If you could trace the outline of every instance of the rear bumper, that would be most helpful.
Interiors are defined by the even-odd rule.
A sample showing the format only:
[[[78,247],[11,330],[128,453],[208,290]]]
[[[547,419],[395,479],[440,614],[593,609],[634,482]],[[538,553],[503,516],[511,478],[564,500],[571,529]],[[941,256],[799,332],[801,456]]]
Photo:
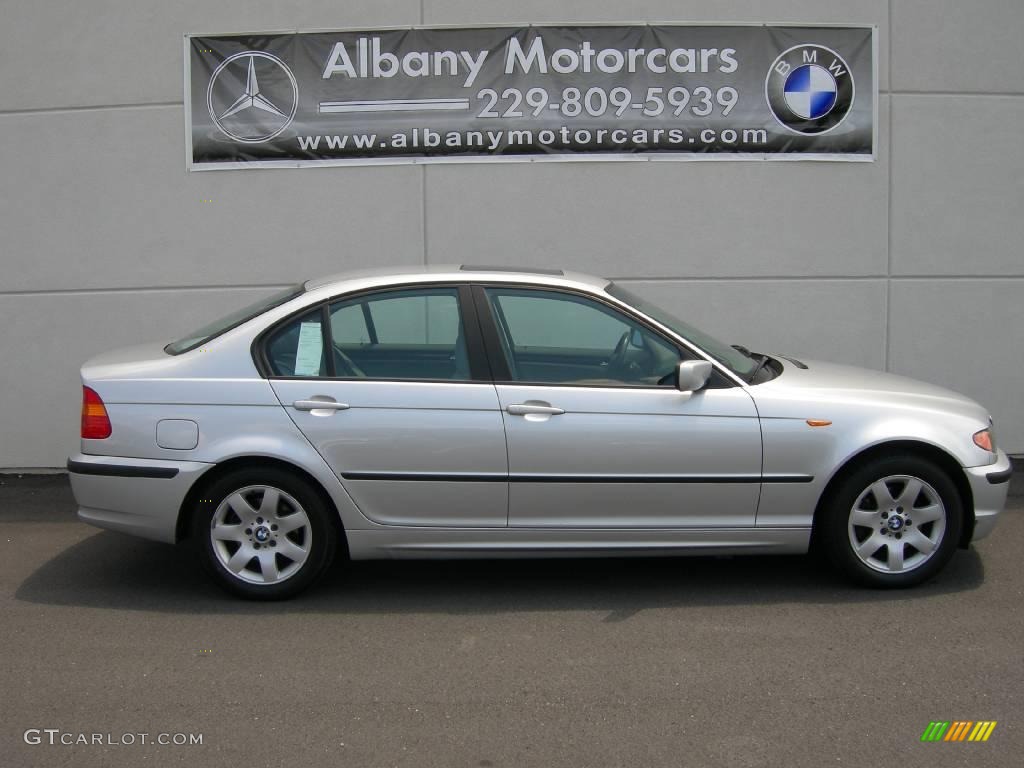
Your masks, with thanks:
[[[79,519],[92,525],[163,542],[175,542],[178,515],[184,498],[198,477],[214,465],[208,463],[158,460],[78,454],[69,458],[67,466],[72,489],[78,508]]]
[[[976,541],[989,535],[994,528],[999,515],[1004,508],[1009,488],[1009,481],[1012,474],[1012,466],[1008,457],[1003,451],[999,449],[996,462],[987,466],[966,468],[964,471],[971,486],[974,503],[975,524],[972,540]]]

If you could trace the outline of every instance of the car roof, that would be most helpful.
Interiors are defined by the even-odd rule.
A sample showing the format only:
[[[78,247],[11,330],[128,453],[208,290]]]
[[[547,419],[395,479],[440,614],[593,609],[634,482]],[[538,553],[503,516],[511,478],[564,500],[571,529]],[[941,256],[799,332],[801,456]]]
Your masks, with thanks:
[[[381,287],[393,284],[428,282],[511,282],[569,287],[581,287],[600,290],[605,288],[610,282],[606,279],[582,273],[549,268],[533,269],[513,266],[469,265],[446,265],[387,267],[344,272],[305,281],[305,289],[310,292],[318,290],[353,287]]]

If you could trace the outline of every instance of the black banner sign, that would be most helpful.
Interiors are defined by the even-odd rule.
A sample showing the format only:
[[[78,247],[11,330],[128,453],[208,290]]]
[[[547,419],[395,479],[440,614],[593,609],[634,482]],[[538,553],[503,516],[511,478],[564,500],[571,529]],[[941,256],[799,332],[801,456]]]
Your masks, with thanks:
[[[874,156],[877,103],[874,27],[730,25],[595,25],[470,28],[431,28],[185,37],[188,167],[192,169],[370,163],[574,159],[814,159],[871,160]]]

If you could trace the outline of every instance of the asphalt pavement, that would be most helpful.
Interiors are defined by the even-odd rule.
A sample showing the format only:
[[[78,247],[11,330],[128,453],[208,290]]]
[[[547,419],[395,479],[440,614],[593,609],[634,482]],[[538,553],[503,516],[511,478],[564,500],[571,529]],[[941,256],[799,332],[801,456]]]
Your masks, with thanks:
[[[1018,472],[1009,506],[993,536],[958,554],[939,578],[915,590],[881,592],[849,587],[808,557],[499,562],[384,562],[338,565],[315,590],[289,603],[255,604],[230,599],[205,579],[189,550],[99,531],[78,522],[65,477],[0,476],[0,766],[380,766],[496,768],[506,766],[1020,766],[1024,747],[1024,484]],[[921,734],[932,720],[997,721],[987,743],[921,743]],[[182,734],[202,744],[154,744]]]

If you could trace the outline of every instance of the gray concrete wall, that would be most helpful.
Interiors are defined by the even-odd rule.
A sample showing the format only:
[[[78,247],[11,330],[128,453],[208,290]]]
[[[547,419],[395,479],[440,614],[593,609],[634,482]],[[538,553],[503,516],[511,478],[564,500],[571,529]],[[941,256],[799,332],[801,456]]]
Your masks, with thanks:
[[[456,0],[282,3],[258,0],[156,2],[152,0],[7,3],[0,32],[0,328],[0,436],[0,467],[58,467],[77,444],[80,362],[103,349],[154,338],[168,339],[262,293],[305,277],[364,265],[450,262],[556,264],[615,277],[714,333],[758,349],[849,362],[927,379],[967,393],[991,407],[1004,448],[1024,453],[1024,417],[1019,389],[1024,377],[1024,153],[1021,149],[1024,5],[1017,0],[785,0],[620,2]],[[874,23],[880,25],[880,153],[874,164],[795,163],[485,164],[185,173],[181,36],[186,32],[429,24],[642,20],[647,19]]]

